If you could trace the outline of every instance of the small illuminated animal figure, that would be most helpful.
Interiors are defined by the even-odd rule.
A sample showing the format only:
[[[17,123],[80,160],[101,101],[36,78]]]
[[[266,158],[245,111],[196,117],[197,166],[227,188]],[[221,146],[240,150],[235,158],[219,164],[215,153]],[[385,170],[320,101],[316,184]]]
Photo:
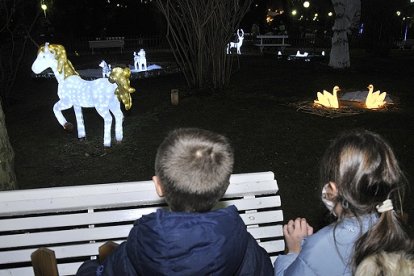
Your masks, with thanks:
[[[325,90],[323,90],[323,93],[319,92],[317,92],[317,96],[318,100],[314,100],[314,103],[316,103],[329,108],[339,108],[339,103],[337,95],[337,92],[341,91],[340,90],[340,88],[338,86],[334,86],[332,94]]]
[[[299,50],[296,52],[296,57],[307,57],[308,56],[308,52],[304,52],[302,55]]]
[[[104,147],[111,147],[111,141],[112,113],[115,118],[115,137],[118,142],[122,141],[123,137],[123,114],[120,105],[121,100],[124,104],[126,110],[130,109],[132,104],[130,94],[136,90],[130,86],[129,78],[130,74],[129,68],[124,69],[117,67],[113,69],[108,78],[101,78],[91,81],[83,80],[75,70],[71,63],[67,58],[65,48],[61,45],[45,43],[45,45],[40,47],[37,57],[32,66],[32,71],[37,74],[48,68],[52,70],[58,83],[58,91],[59,101],[53,106],[53,110],[58,122],[62,125],[65,130],[73,130],[73,125],[66,120],[61,111],[74,107],[77,124],[78,138],[83,140],[86,136],[82,111],[82,107],[94,107],[104,120]]]
[[[372,109],[380,108],[386,104],[385,98],[387,93],[385,92],[380,93],[380,92],[378,89],[375,93],[374,91],[373,93],[374,87],[371,83],[368,87],[368,94],[365,103],[367,108]]]
[[[138,53],[134,52],[134,64],[135,70],[140,71],[146,71],[147,69],[146,53],[145,53],[144,49],[140,49],[140,50]]]
[[[229,54],[231,50],[231,48],[236,48],[236,50],[237,54],[241,54],[241,47],[243,43],[244,37],[244,33],[243,29],[238,29],[237,31],[238,41],[236,42],[232,42],[228,43],[227,48],[227,54]]]
[[[109,77],[110,74],[112,69],[110,64],[107,64],[103,59],[99,65],[102,69],[102,77],[105,78]]]

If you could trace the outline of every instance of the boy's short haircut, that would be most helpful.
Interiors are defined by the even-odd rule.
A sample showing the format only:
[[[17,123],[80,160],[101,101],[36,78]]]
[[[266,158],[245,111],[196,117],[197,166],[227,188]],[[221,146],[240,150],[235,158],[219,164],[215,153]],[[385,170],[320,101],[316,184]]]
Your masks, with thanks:
[[[210,211],[224,194],[227,189],[232,171],[234,161],[232,148],[227,138],[222,135],[201,129],[193,128],[182,128],[171,131],[161,144],[158,149],[155,162],[155,174],[160,178],[166,202],[167,202],[172,211],[200,212]]]

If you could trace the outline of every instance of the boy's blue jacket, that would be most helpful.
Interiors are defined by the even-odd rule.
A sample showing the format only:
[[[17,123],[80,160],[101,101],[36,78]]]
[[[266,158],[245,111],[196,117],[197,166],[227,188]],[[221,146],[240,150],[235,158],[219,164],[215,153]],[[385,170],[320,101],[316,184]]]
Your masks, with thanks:
[[[216,275],[273,275],[273,267],[266,251],[260,247],[251,235],[246,231],[246,227],[238,214],[236,207],[232,206],[226,208],[204,213],[195,213],[173,212],[165,210],[158,210],[154,213],[147,215],[136,221],[126,242],[122,243],[105,261],[99,269],[98,275]]]

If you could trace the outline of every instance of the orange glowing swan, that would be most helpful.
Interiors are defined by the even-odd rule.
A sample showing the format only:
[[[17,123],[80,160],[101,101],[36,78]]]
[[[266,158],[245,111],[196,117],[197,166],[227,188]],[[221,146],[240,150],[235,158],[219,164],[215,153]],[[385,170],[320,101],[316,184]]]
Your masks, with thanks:
[[[319,92],[317,92],[317,96],[318,100],[314,100],[314,103],[319,104],[326,107],[333,108],[339,108],[339,103],[337,95],[337,92],[341,91],[340,90],[340,88],[338,86],[334,86],[332,94],[325,90],[323,90],[323,93]]]
[[[386,102],[385,103],[386,92],[380,93],[380,91],[378,89],[375,93],[374,91],[373,93],[374,87],[371,83],[368,87],[368,94],[365,103],[367,108],[372,109],[379,108],[383,106]]]

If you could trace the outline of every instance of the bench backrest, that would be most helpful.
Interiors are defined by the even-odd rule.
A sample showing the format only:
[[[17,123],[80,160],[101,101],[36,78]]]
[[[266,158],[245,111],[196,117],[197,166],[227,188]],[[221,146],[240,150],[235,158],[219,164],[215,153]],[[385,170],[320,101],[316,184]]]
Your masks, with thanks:
[[[124,47],[125,42],[123,41],[125,40],[96,40],[94,41],[89,41],[89,47],[92,48],[113,48]]]
[[[39,247],[47,247],[55,251],[60,275],[73,275],[83,261],[96,257],[98,253],[98,247],[107,241],[111,240],[119,243],[125,240],[135,220],[146,214],[153,212],[158,208],[166,208],[165,201],[157,196],[152,181],[119,183],[47,188],[28,190],[21,190],[0,192],[0,275],[33,275],[30,259],[31,253]],[[272,172],[258,173],[232,174],[229,187],[224,197],[215,208],[219,208],[233,204],[237,207],[243,220],[247,226],[248,231],[256,238],[260,245],[268,251],[273,261],[284,248],[282,225],[283,217],[277,183]]]

